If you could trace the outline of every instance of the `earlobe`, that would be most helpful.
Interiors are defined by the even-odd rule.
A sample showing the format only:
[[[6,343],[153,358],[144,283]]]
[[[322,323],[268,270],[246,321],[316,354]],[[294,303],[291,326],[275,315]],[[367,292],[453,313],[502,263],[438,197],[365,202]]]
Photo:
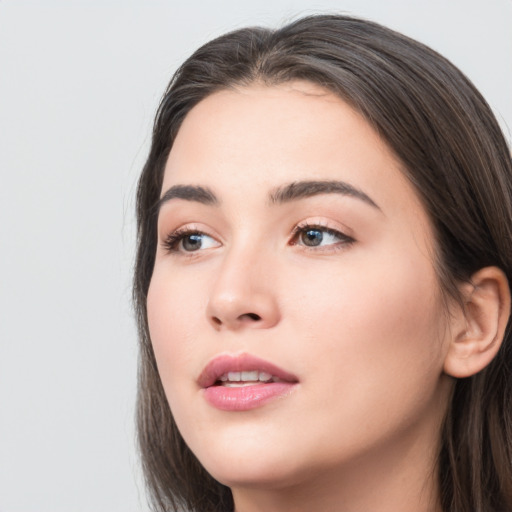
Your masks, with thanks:
[[[497,267],[485,267],[474,274],[469,283],[464,283],[461,288],[464,302],[464,308],[460,308],[453,317],[450,344],[445,360],[444,369],[445,373],[456,378],[468,377],[477,373],[486,367],[496,355],[501,345],[510,314],[511,301],[510,290],[507,278],[503,271]]]

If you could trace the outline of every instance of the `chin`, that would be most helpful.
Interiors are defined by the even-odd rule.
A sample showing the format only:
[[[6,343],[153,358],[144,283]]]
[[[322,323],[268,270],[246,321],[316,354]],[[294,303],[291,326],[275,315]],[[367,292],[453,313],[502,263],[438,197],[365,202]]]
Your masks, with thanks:
[[[300,455],[296,445],[289,446],[280,439],[274,439],[255,433],[245,438],[241,437],[234,438],[228,434],[195,447],[194,452],[199,461],[204,467],[217,481],[229,487],[266,488],[281,488],[295,485],[305,480],[311,472],[315,458],[307,453]]]
[[[276,460],[268,460],[263,456],[255,458],[253,456],[249,461],[246,457],[235,466],[231,462],[219,464],[217,460],[212,467],[204,466],[210,474],[219,482],[231,488],[243,487],[246,488],[260,488],[274,489],[296,485],[306,478],[306,474],[298,468],[284,462],[276,462]]]

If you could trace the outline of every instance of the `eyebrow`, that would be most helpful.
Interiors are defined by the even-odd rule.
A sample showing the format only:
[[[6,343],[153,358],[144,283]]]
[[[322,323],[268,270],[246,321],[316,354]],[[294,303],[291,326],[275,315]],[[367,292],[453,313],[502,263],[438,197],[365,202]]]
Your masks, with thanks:
[[[315,180],[313,181],[307,181],[293,182],[276,188],[271,191],[269,198],[271,204],[280,204],[324,194],[339,194],[359,199],[380,211],[380,207],[363,191],[344,181],[331,180],[329,181]],[[219,200],[212,190],[207,187],[192,185],[174,185],[166,191],[158,201],[156,205],[158,212],[164,204],[173,199],[179,199],[190,201],[198,202],[202,204],[216,206],[220,204]]]
[[[361,190],[346,182],[342,181],[333,180],[331,181],[306,181],[294,182],[274,189],[270,195],[270,200],[272,204],[279,204],[323,194],[339,194],[356,198],[381,211],[379,206],[365,193]]]
[[[190,185],[174,185],[166,191],[162,197],[157,201],[156,207],[158,212],[164,204],[173,199],[179,199],[198,202],[207,205],[218,205],[219,201],[213,192],[209,188],[200,186]]]

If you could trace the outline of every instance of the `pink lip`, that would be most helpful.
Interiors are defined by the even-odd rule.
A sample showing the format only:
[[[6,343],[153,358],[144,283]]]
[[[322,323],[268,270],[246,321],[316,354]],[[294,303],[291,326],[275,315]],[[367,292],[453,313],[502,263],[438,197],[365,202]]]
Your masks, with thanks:
[[[203,390],[205,399],[213,406],[218,409],[228,411],[245,411],[259,407],[274,399],[289,393],[298,382],[297,377],[269,362],[247,354],[239,355],[225,355],[217,356],[208,363],[198,378],[198,383]],[[240,387],[226,387],[216,384],[221,376],[229,372],[253,371],[256,370],[267,373],[279,378],[280,382],[263,383]]]

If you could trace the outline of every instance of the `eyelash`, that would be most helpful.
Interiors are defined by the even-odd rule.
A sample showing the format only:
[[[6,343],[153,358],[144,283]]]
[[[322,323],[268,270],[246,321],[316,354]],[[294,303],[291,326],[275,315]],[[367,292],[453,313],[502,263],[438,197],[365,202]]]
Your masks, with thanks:
[[[296,226],[293,230],[290,244],[294,246],[300,245],[307,250],[314,250],[318,251],[327,250],[341,250],[354,243],[355,239],[339,231],[317,223],[313,224],[309,223],[304,223]],[[169,253],[181,253],[190,256],[199,251],[189,251],[183,250],[178,246],[187,236],[196,235],[202,235],[213,238],[203,231],[186,227],[178,229],[168,234],[162,244],[165,250]],[[326,246],[318,246],[302,244],[298,244],[298,239],[301,234],[312,230],[316,230],[339,238],[340,242]]]
[[[200,235],[211,236],[201,231],[196,229],[186,228],[180,228],[168,234],[162,244],[165,250],[170,253],[175,252],[192,253],[195,251],[180,251],[179,245],[187,236],[194,235]]]
[[[297,241],[300,235],[307,232],[316,230],[336,237],[341,240],[337,243],[326,246],[308,246],[304,244],[300,245],[308,250],[322,251],[323,250],[342,250],[348,246],[352,245],[355,241],[355,239],[347,235],[342,232],[328,227],[319,223],[310,223],[306,222],[296,226],[292,233],[292,245],[299,245]]]

